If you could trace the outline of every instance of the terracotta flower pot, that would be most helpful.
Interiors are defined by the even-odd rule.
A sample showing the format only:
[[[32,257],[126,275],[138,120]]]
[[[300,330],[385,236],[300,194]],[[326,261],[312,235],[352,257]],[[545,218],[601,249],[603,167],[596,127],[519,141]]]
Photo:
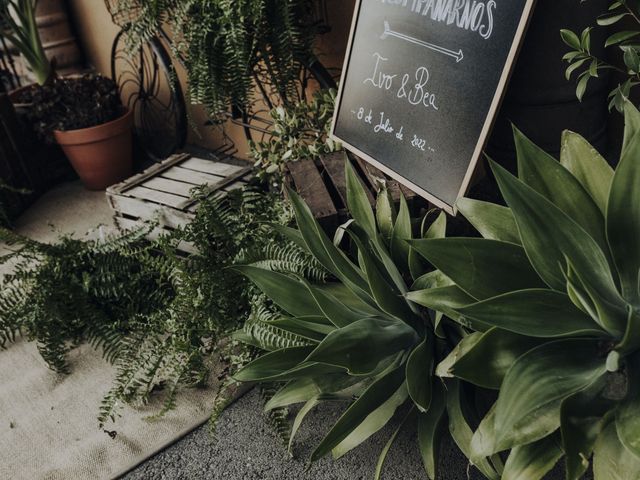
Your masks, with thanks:
[[[129,109],[124,115],[115,120],[105,124],[89,128],[67,131],[54,131],[55,138],[62,148],[87,189],[94,190],[103,190],[108,187],[123,180],[132,174],[132,136],[133,112]]]

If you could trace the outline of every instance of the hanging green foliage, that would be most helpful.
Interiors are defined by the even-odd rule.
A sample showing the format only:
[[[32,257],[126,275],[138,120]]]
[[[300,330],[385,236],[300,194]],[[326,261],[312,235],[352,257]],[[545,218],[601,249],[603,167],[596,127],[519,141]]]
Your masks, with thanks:
[[[615,171],[581,136],[567,131],[564,136],[560,163],[515,130],[519,175],[518,179],[496,164],[492,167],[508,208],[466,199],[457,206],[485,239],[418,240],[411,245],[457,284],[447,296],[435,298],[429,290],[412,292],[411,296],[416,302],[443,311],[442,304],[453,304],[458,322],[479,332],[474,339],[464,339],[456,351],[440,366],[441,375],[499,389],[499,398],[470,441],[471,459],[475,463],[499,452],[510,451],[502,479],[540,480],[562,456],[566,458],[566,479],[581,479],[589,467],[592,456],[595,480],[640,479],[640,248],[640,133],[640,113],[627,101],[625,141],[619,165]]]
[[[229,110],[229,106],[243,108],[251,104],[254,75],[264,76],[274,93],[285,99],[294,90],[300,77],[301,67],[311,56],[315,30],[312,24],[313,0],[118,0],[114,8],[117,16],[127,12],[130,22],[128,28],[130,42],[133,47],[151,36],[156,35],[162,26],[171,32],[171,44],[174,55],[180,60],[187,72],[190,98],[193,103],[203,104],[215,119]]]

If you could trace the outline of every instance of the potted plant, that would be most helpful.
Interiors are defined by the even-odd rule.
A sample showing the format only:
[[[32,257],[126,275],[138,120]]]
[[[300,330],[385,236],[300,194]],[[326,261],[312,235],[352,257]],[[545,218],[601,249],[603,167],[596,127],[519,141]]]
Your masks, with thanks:
[[[33,104],[29,113],[30,119],[37,133],[49,143],[57,142],[62,148],[77,173],[87,188],[93,190],[101,190],[130,176],[132,168],[132,132],[133,118],[132,111],[126,109],[121,102],[117,85],[111,79],[98,75],[89,74],[78,77],[55,78],[48,83],[34,88],[31,94]]]
[[[36,8],[38,0],[0,0],[0,22],[3,28],[2,35],[19,51],[31,70],[38,85],[44,85],[54,77],[54,67],[47,57],[38,30],[36,19]],[[13,91],[11,97],[15,104],[26,103],[23,98],[32,88],[32,84]]]

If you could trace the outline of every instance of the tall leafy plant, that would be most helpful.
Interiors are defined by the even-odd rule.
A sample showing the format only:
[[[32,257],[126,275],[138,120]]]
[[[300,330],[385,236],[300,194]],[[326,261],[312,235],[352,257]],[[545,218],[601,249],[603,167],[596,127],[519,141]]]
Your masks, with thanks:
[[[413,225],[406,202],[402,197],[398,213],[385,189],[379,195],[375,215],[367,196],[351,165],[347,162],[346,173],[349,206],[353,219],[339,230],[334,243],[327,237],[308,208],[296,193],[288,191],[299,229],[277,228],[329,271],[329,281],[310,281],[295,271],[275,272],[258,263],[235,267],[256,284],[277,307],[276,311],[260,318],[261,334],[245,329],[240,337],[268,352],[235,375],[239,381],[280,383],[281,387],[265,406],[267,410],[302,404],[289,435],[292,440],[308,413],[317,405],[327,402],[343,402],[349,405],[313,452],[310,460],[317,460],[331,453],[337,458],[355,448],[399,415],[399,425],[381,454],[376,469],[376,478],[381,476],[386,455],[401,429],[417,426],[419,447],[428,477],[436,478],[441,433],[448,417],[450,435],[467,454],[472,432],[473,415],[477,412],[473,388],[453,378],[445,384],[435,376],[435,366],[467,332],[439,315],[433,316],[406,297],[412,283],[423,288],[447,285],[448,280],[419,259],[406,242],[419,230],[418,238],[441,238],[445,235],[446,219],[443,213],[428,227],[427,221]],[[478,462],[477,467],[489,478],[498,479],[502,465],[498,456]],[[351,240],[354,250],[352,257],[338,247],[347,238]]]
[[[607,12],[597,19],[598,27],[614,29],[606,41],[604,46],[618,48],[622,52],[623,64],[621,68],[605,58],[600,58],[592,53],[592,46],[591,35],[593,27],[586,28],[583,32],[575,32],[568,30],[561,30],[562,40],[572,49],[563,56],[569,65],[566,71],[567,80],[577,73],[577,84],[576,93],[579,99],[583,98],[590,80],[597,77],[606,71],[616,71],[627,78],[610,93],[610,108],[616,107],[621,113],[624,109],[625,100],[629,97],[632,90],[640,84],[640,47],[637,40],[640,35],[640,4],[634,1],[626,0],[613,0]],[[628,27],[624,22],[632,23],[633,27]]]
[[[39,0],[0,0],[0,23],[2,30],[2,34],[9,42],[15,46],[25,59],[32,71],[38,84],[43,85],[53,77],[53,68],[45,53],[36,22],[36,7]]]
[[[454,311],[453,317],[461,324],[479,332],[463,340],[457,350],[438,368],[443,377],[453,376],[483,386],[499,389],[498,400],[479,426],[471,442],[471,459],[476,462],[496,453],[511,450],[502,478],[538,480],[562,457],[566,457],[566,479],[582,478],[592,459],[596,479],[640,479],[640,166],[640,113],[627,102],[625,140],[620,163],[615,171],[583,138],[570,132],[565,133],[560,163],[542,151],[516,130],[519,176],[515,177],[494,163],[493,170],[508,207],[465,199],[459,203],[460,210],[485,238],[412,241],[412,246],[456,283],[445,296],[426,290],[411,293],[409,299],[442,311]]]

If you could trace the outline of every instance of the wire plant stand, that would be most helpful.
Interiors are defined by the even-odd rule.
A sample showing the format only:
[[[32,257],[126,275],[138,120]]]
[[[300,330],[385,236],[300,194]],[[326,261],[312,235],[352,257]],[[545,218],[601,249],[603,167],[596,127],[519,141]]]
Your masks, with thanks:
[[[156,162],[183,148],[187,139],[189,120],[184,94],[177,71],[183,68],[182,58],[171,49],[171,36],[161,27],[133,52],[127,40],[127,33],[139,19],[145,7],[144,0],[104,0],[114,23],[121,28],[113,44],[111,60],[111,75],[120,88],[123,101],[135,114],[135,129],[136,135],[145,152]],[[272,133],[273,122],[270,116],[271,110],[280,105],[309,100],[312,92],[318,89],[336,88],[335,78],[316,58],[303,63],[294,93],[277,91],[270,80],[268,71],[260,61],[252,72],[253,94],[244,107],[230,106],[223,116],[230,122],[241,127],[247,140],[263,140]],[[329,31],[325,0],[317,0],[314,13],[317,31],[322,34]],[[225,151],[237,150],[220,122],[210,121],[206,124],[221,129]]]

